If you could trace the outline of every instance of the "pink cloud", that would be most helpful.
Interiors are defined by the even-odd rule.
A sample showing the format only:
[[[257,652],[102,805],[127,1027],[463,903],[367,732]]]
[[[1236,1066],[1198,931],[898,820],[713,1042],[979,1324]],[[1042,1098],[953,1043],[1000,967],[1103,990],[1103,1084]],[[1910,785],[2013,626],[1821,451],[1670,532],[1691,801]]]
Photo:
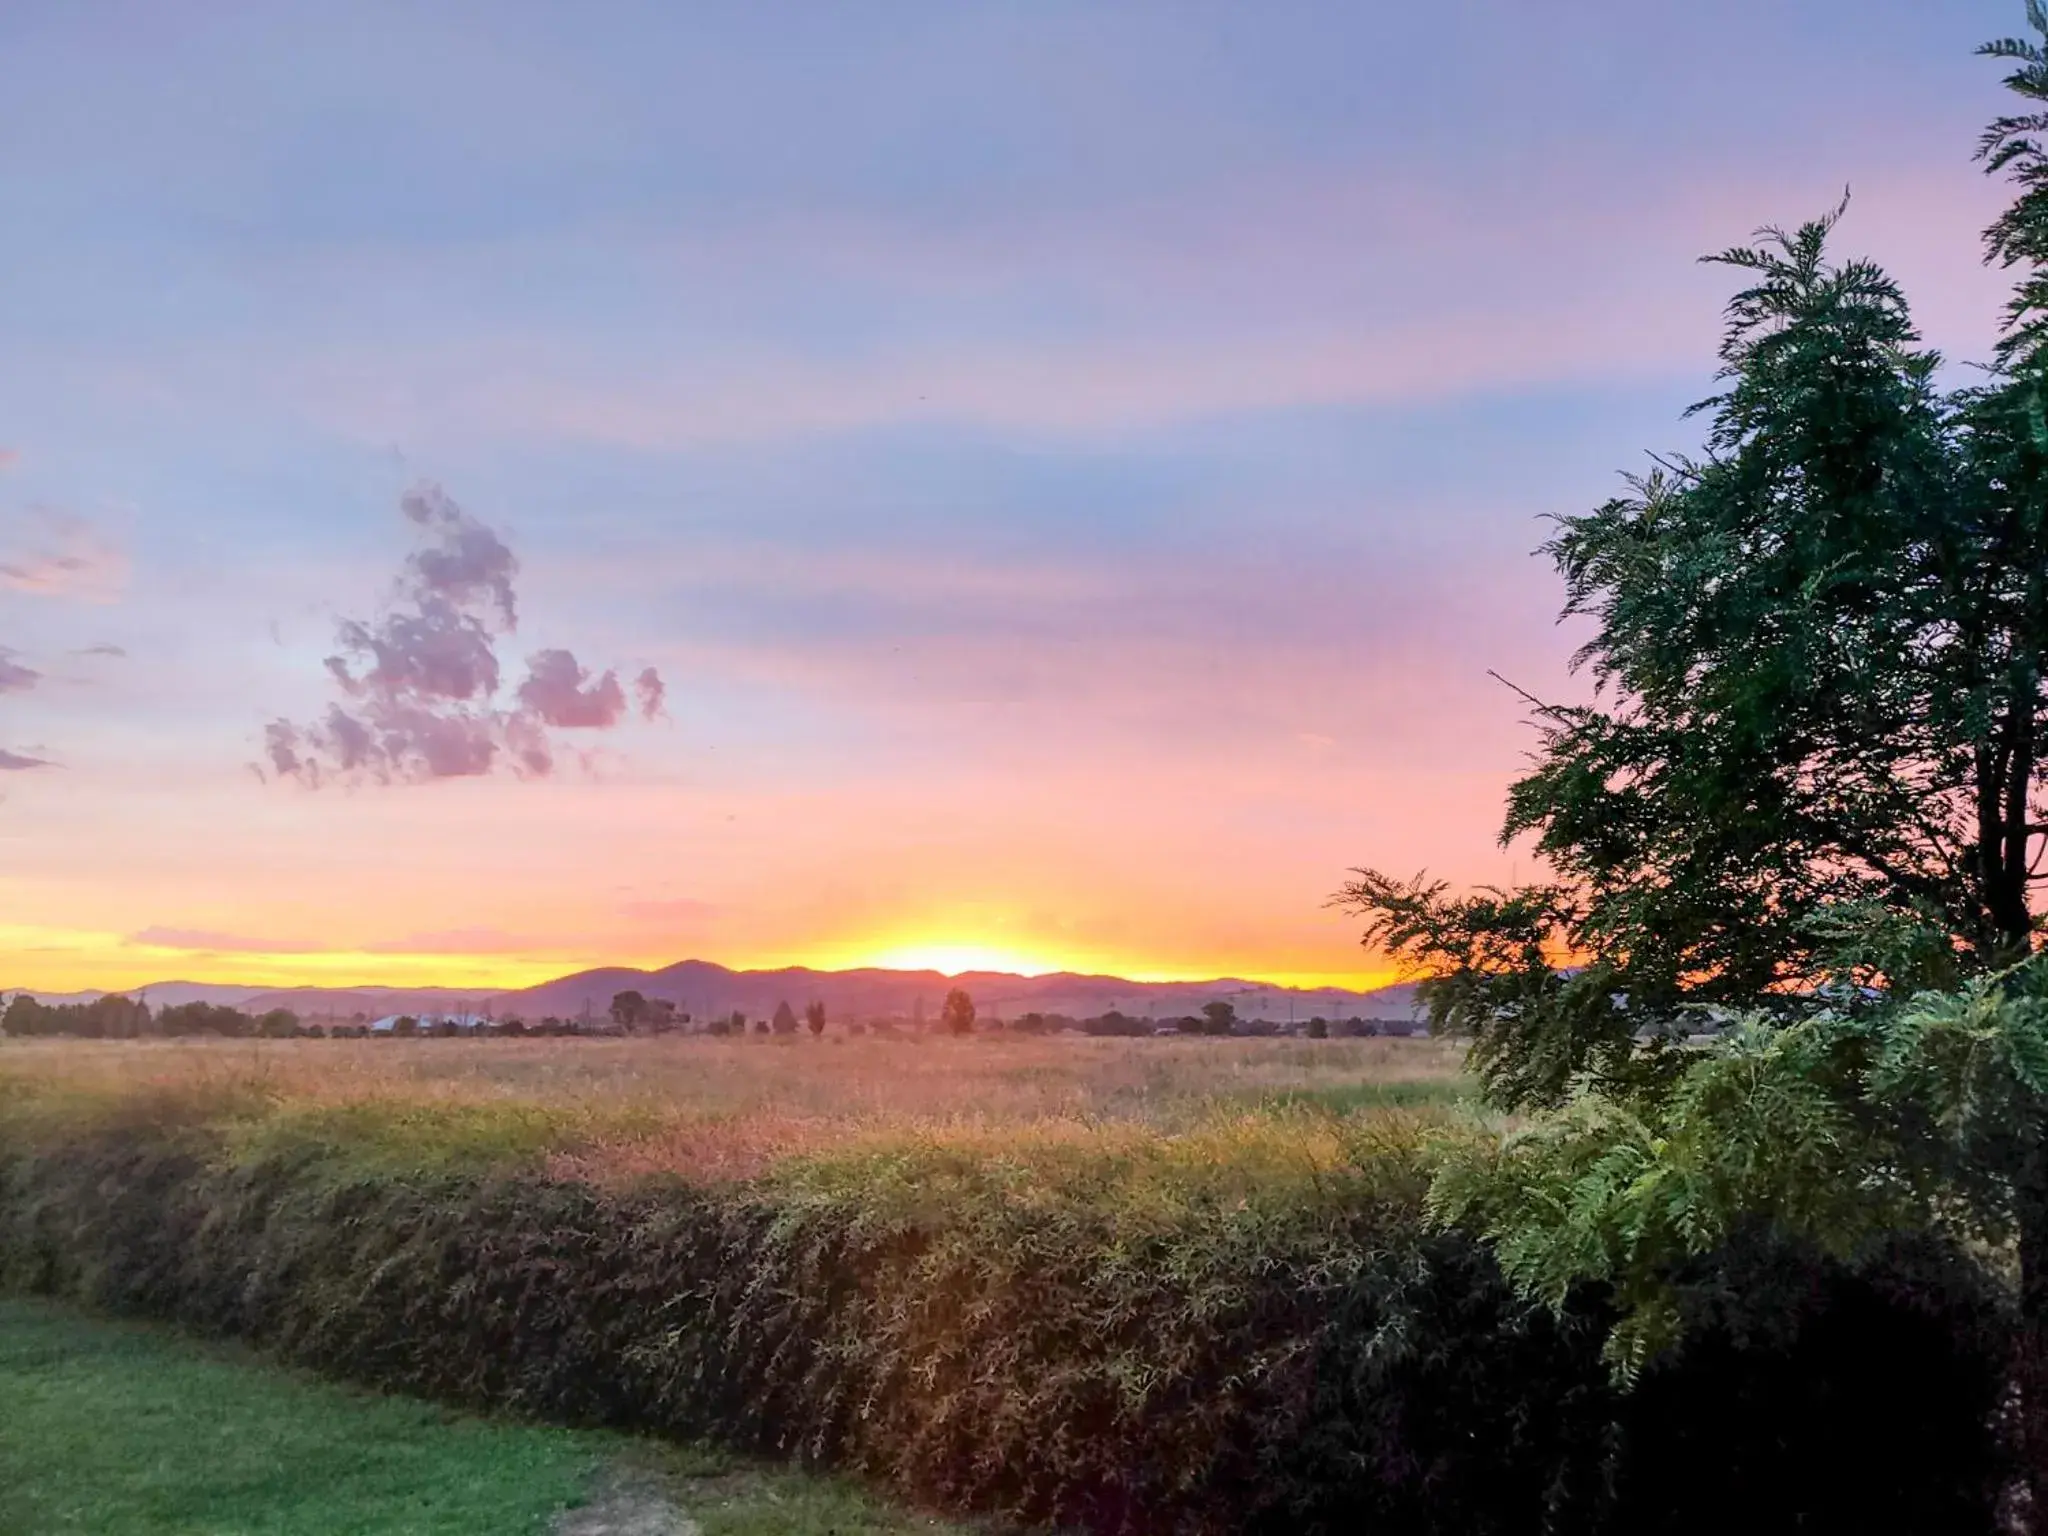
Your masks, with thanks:
[[[42,679],[42,673],[15,660],[16,653],[8,648],[0,646],[0,694],[32,691]]]
[[[625,697],[615,672],[608,670],[595,680],[567,649],[542,650],[529,658],[529,674],[518,690],[518,703],[545,725],[563,728],[605,729],[617,724],[626,709]],[[658,674],[653,675],[654,686],[660,687]]]
[[[412,350],[361,352],[347,338],[312,342],[263,365],[328,420],[376,441],[420,432],[564,438],[656,448],[932,421],[1075,434],[1120,433],[1231,412],[1422,403],[1489,391],[1700,373],[1710,361],[1729,284],[1694,258],[1744,240],[1763,222],[1796,224],[1836,203],[1844,175],[1786,171],[1648,187],[1530,182],[1446,190],[1356,171],[1219,189],[1209,197],[1082,220],[982,225],[965,234],[845,220],[777,221],[719,237],[624,242],[620,257],[656,289],[728,291],[762,308],[761,342],[695,350],[680,364],[673,348],[543,331],[450,336]],[[1976,236],[2007,195],[1960,160],[1930,161],[1918,147],[1860,182],[1839,248],[1874,255],[1901,272],[1936,344],[1971,355],[1988,349],[2006,280],[1981,268]],[[774,341],[782,298],[773,282],[888,300],[972,303],[979,325],[925,328],[826,353]],[[437,281],[470,282],[456,257]]]
[[[716,916],[720,910],[717,904],[697,899],[684,897],[629,900],[620,904],[618,911],[621,916],[637,922],[672,924],[697,924]]]
[[[363,945],[364,952],[375,954],[516,954],[549,948],[545,941],[514,935],[491,927],[471,927],[413,933],[400,938]]]
[[[129,934],[123,942],[131,946],[218,953],[285,954],[313,954],[326,952],[330,947],[314,941],[254,937],[219,931],[153,925]]]
[[[510,710],[494,704],[501,680],[496,644],[516,627],[518,560],[494,530],[467,513],[437,486],[423,482],[403,496],[400,507],[424,537],[404,563],[392,604],[375,620],[343,620],[338,629],[340,651],[325,659],[326,672],[343,697],[313,723],[274,719],[263,730],[266,754],[273,772],[315,788],[328,777],[406,782],[488,775],[504,756],[522,776],[545,777],[555,767],[550,728],[608,729],[623,717],[626,697],[613,670],[594,680],[567,649],[535,652]],[[637,684],[643,698],[660,677],[648,667]]]
[[[651,722],[664,716],[667,688],[657,669],[652,666],[645,666],[634,678],[635,699],[643,719]]]
[[[130,567],[125,553],[103,531],[76,515],[42,509],[25,514],[0,539],[0,585],[36,595],[100,602],[114,601],[126,586]]]
[[[1452,565],[1425,553],[1368,559],[1355,550],[1283,557],[1237,548],[1209,555],[1096,563],[1065,601],[1043,596],[996,602],[905,579],[862,592],[871,602],[841,609],[841,626],[822,636],[795,624],[682,646],[689,670],[737,688],[792,688],[827,702],[856,698],[874,719],[976,711],[976,723],[958,728],[1024,752],[1033,740],[1203,742],[1205,752],[1223,752],[1247,738],[1320,748],[1326,742],[1428,743],[1431,760],[1455,756],[1474,707],[1511,728],[1522,712],[1486,670],[1509,663],[1522,684],[1552,693],[1572,686],[1563,671],[1573,638],[1552,625],[1560,595],[1541,563],[1507,545]]]
[[[667,334],[559,326],[537,311],[521,327],[460,325],[398,343],[365,341],[353,306],[374,304],[396,270],[451,316],[474,313],[474,293],[524,265],[572,258],[569,247],[541,239],[423,251],[311,253],[281,274],[336,297],[304,333],[221,340],[168,366],[110,353],[37,359],[98,390],[124,392],[165,410],[246,405],[250,379],[265,380],[265,397],[367,442],[551,437],[658,449],[930,422],[1052,434],[1117,435],[1233,412],[1419,404],[1488,392],[1701,376],[1710,364],[1728,280],[1694,262],[1768,222],[1795,224],[1835,204],[1847,179],[1856,195],[1839,248],[1884,260],[1905,280],[1932,341],[1953,354],[1983,356],[1995,330],[2006,277],[1982,269],[1976,235],[2008,197],[1965,158],[1874,138],[1839,165],[1680,172],[1652,185],[1596,164],[1508,183],[1410,184],[1363,166],[1286,179],[1252,179],[1150,206],[984,220],[967,229],[828,216],[770,219],[713,234],[621,236],[606,247],[639,294],[684,316],[718,293],[721,342],[678,349]],[[791,294],[932,320],[820,349],[790,327]]]
[[[740,589],[792,596],[896,597],[908,592],[941,591],[958,600],[987,604],[1102,602],[1114,598],[1120,590],[1118,575],[1093,563],[1024,558],[988,560],[940,548],[827,547],[804,541],[758,541],[703,542],[690,548],[686,578],[699,590]],[[644,563],[623,570],[615,563],[590,566],[591,573],[613,581],[647,573]],[[670,573],[653,572],[667,582]]]

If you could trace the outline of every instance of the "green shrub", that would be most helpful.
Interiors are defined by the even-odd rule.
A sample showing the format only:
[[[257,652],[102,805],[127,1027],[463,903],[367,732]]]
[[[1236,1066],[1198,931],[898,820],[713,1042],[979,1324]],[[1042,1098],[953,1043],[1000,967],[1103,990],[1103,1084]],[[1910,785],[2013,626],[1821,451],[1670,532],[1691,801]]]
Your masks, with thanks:
[[[859,1473],[929,1503],[1105,1532],[1581,1532],[1695,1528],[1659,1521],[1716,1474],[1687,1439],[1618,1397],[1598,1354],[1606,1320],[1590,1305],[1562,1321],[1513,1297],[1482,1248],[1423,1219],[1428,1166],[1419,1133],[1396,1122],[1248,1121],[1182,1137],[1008,1144],[881,1143],[785,1164],[749,1183],[598,1188],[545,1177],[546,1129],[514,1115],[437,1128],[405,1115],[292,1109],[222,1094],[207,1103],[118,1103],[64,1116],[0,1113],[0,1282],[254,1339],[286,1359],[388,1388],[557,1419],[698,1435]],[[1907,1308],[1866,1283],[1846,1312],[1813,1284],[1763,1343],[1702,1302],[1702,1347],[1643,1384],[1673,1402],[1743,1403],[1790,1346],[1826,1387],[1844,1352],[1934,1365],[1907,1378],[1859,1367],[1854,1419],[1943,1426],[1928,1456],[1855,1466],[1893,1509],[1942,1509],[1946,1530],[1967,1531],[1984,1460],[1981,1340],[1916,1288]],[[1716,1425],[1715,1455],[1766,1470],[1784,1467],[1744,1445],[1806,1446],[1797,1418],[1730,1415]],[[1792,1477],[1773,1509],[1816,1530],[1820,1504]],[[1813,1490],[1844,1483],[1845,1447],[1826,1466],[1795,1468]],[[1827,1349],[1796,1350],[1846,1317]]]

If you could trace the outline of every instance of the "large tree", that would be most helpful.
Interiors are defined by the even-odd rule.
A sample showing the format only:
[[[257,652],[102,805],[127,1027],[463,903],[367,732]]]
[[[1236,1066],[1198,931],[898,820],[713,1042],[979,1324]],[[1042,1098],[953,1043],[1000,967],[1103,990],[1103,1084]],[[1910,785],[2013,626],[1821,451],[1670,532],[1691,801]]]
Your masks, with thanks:
[[[1417,965],[1435,1024],[1471,1034],[1476,1066],[1497,1105],[1532,1112],[1515,1134],[1447,1162],[1434,1191],[1438,1213],[1487,1232],[1512,1279],[1556,1303],[1583,1280],[1601,1281],[1622,1308],[1614,1358],[1628,1371],[1672,1336],[1672,1278],[1684,1264],[1757,1221],[1845,1256],[1898,1225],[1942,1227],[2010,1253],[2019,1277],[2014,1369],[2032,1511],[2048,1529],[2048,968],[2034,896],[2048,839],[2048,136],[2048,6],[2028,0],[2033,37],[1989,44],[2027,110],[1990,125],[1979,157],[2019,193],[1986,237],[1988,259],[2017,273],[1997,357],[1973,386],[1945,393],[1897,284],[1871,262],[1830,259],[1836,214],[1709,258],[1739,272],[1701,455],[1667,462],[1593,513],[1563,518],[1547,549],[1565,582],[1567,612],[1594,625],[1579,659],[1596,685],[1591,703],[1534,706],[1543,737],[1532,770],[1511,788],[1503,838],[1532,837],[1556,877],[1541,887],[1456,895],[1444,883],[1361,870],[1338,898],[1366,917],[1366,938]],[[1678,1041],[1700,1019],[1740,1022],[1706,1047]]]
[[[1442,884],[1361,870],[1339,898],[1367,917],[1367,939],[1423,963],[1436,1022],[1476,1034],[1482,1072],[1505,1104],[1555,1102],[1582,1071],[1621,1081],[1657,1068],[1636,1041],[1700,1005],[1753,1007],[1833,979],[1918,986],[2000,966],[2030,952],[2038,925],[2030,893],[2042,878],[2048,721],[2048,443],[2033,299],[2016,305],[2001,362],[1983,385],[1944,396],[1898,285],[1870,261],[1831,261],[1827,246],[1841,212],[1709,257],[1749,280],[1729,305],[1719,391],[1695,408],[1710,417],[1702,455],[1668,461],[1592,513],[1562,517],[1546,549],[1565,582],[1565,614],[1595,624],[1576,662],[1595,684],[1591,703],[1534,705],[1542,737],[1532,770],[1511,787],[1502,840],[1531,837],[1557,878],[1550,886],[1453,898]],[[1993,256],[2029,264],[2023,297],[2037,285],[2030,249],[2041,186],[1990,233]],[[1992,163],[2041,174],[2028,118],[1996,125]],[[1920,940],[1884,945],[1892,973],[1878,972],[1867,944],[1877,930]],[[2034,56],[2014,79],[2038,93],[2045,68]]]

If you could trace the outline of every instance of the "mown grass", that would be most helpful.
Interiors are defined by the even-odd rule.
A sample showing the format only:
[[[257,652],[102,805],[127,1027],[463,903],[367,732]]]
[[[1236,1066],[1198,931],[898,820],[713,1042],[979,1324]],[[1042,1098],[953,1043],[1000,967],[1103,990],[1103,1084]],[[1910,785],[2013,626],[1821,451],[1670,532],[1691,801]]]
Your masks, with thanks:
[[[713,1448],[487,1420],[409,1399],[353,1390],[269,1365],[246,1351],[201,1344],[149,1325],[98,1318],[50,1301],[0,1297],[0,1536],[198,1536],[513,1536],[544,1531],[623,1471],[636,1485],[664,1491],[706,1536],[940,1536],[950,1527],[884,1505],[849,1483],[749,1463]]]
[[[459,1536],[544,1532],[553,1514],[579,1500],[599,1460],[591,1438],[556,1429],[488,1422],[412,1401],[350,1390],[231,1357],[145,1326],[96,1320],[46,1303],[0,1298],[0,1529],[17,1536],[78,1532],[101,1536],[168,1536],[172,1533],[289,1533],[293,1536],[353,1536],[367,1532]]]

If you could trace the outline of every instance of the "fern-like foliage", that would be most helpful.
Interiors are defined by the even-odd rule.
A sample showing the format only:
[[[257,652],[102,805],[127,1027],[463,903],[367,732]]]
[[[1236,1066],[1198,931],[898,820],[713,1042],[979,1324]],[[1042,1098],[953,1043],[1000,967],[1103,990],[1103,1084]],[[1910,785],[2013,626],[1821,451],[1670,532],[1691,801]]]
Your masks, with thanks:
[[[2027,16],[2035,38],[2008,37],[1985,44],[1979,54],[2012,62],[2004,83],[2030,109],[1998,117],[1985,129],[1977,154],[1989,172],[2008,175],[2020,190],[2013,203],[1984,234],[1988,257],[2004,266],[2026,268],[2006,309],[2006,329],[1999,348],[2000,361],[2010,366],[2037,359],[2048,336],[2048,214],[2048,151],[2043,142],[2048,128],[2048,11],[2039,0],[2027,0]]]
[[[1688,1262],[1716,1252],[1743,1226],[1760,1224],[1848,1260],[1889,1232],[1942,1228],[1978,1242],[2003,1243],[2019,1222],[2030,1158],[2048,1131],[2048,1002],[2033,964],[1946,994],[1929,994],[1861,1014],[1822,1007],[1790,1023],[1753,1016],[1690,1054],[1660,1095],[1620,1097],[1585,1081],[1561,1108],[1538,1116],[1493,1144],[1448,1146],[1429,1201],[1436,1220],[1475,1228],[1491,1240],[1511,1281],[1525,1293],[1561,1310],[1578,1285],[1606,1286],[1621,1316],[1609,1342],[1609,1360],[1625,1380],[1677,1337],[1676,1283]]]

